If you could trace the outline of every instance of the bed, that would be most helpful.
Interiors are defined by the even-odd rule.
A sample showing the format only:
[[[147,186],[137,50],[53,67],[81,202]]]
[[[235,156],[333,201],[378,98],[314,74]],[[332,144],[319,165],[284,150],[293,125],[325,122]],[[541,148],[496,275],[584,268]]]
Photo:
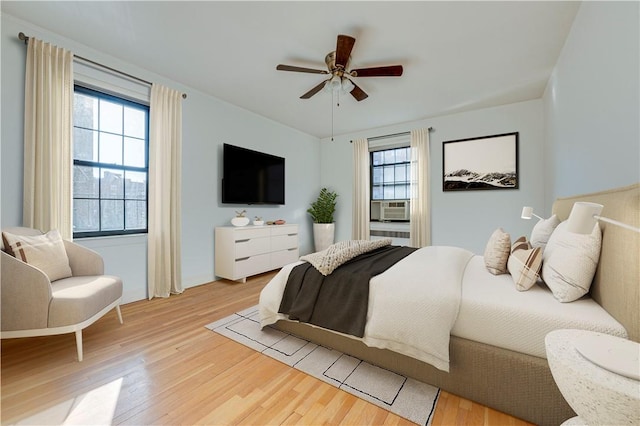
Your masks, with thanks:
[[[260,310],[264,325],[275,323],[276,327],[397,372],[440,387],[447,391],[537,424],[557,425],[574,415],[553,381],[544,352],[544,335],[555,328],[581,328],[601,330],[612,334],[625,335],[636,342],[640,337],[640,272],[639,268],[640,244],[639,234],[601,222],[602,242],[599,261],[589,296],[572,303],[557,304],[558,309],[544,308],[551,291],[539,285],[526,292],[515,292],[510,276],[489,276],[481,256],[470,255],[464,262],[461,297],[447,341],[449,350],[444,365],[417,351],[402,347],[354,337],[296,321],[290,321],[277,312],[277,294],[293,264],[283,268],[262,291]],[[553,204],[553,212],[561,220],[566,220],[575,201],[596,202],[605,205],[602,215],[635,226],[640,226],[640,184],[597,193],[559,199]],[[511,288],[511,293],[496,293],[501,286]],[[534,306],[525,312],[518,309],[519,304]],[[534,328],[524,333],[518,331],[531,324]],[[509,294],[518,300],[510,301],[503,294]],[[584,322],[576,321],[576,317],[583,318]]]

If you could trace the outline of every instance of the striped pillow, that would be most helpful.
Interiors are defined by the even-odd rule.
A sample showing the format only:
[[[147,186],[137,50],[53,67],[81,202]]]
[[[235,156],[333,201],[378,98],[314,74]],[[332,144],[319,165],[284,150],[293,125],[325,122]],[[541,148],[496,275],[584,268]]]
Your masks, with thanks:
[[[486,246],[484,253],[484,259],[486,268],[494,275],[498,275],[507,273],[507,261],[509,257],[511,246],[510,234],[503,231],[502,228],[498,228],[492,234]]]
[[[542,249],[539,247],[532,248],[525,237],[521,237],[513,243],[507,265],[509,272],[511,275],[518,291],[525,291],[531,288],[537,282],[542,264]]]

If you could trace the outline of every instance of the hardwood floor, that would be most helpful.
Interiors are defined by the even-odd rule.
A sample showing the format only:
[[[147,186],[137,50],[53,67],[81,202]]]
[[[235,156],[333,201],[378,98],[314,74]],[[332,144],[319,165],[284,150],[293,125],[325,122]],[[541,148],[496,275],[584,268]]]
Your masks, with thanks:
[[[274,273],[268,273],[250,279],[244,284],[220,281],[188,289],[180,295],[128,304],[121,307],[125,324],[119,325],[115,312],[111,312],[84,331],[84,362],[77,363],[74,334],[34,338],[3,340],[1,348],[1,422],[8,425],[23,421],[35,424],[61,424],[65,422],[77,424],[233,424],[253,425],[274,424],[315,424],[400,425],[412,423],[206,329],[204,325],[243,309],[257,304],[260,291]],[[524,425],[528,423],[442,391],[432,424],[436,426],[459,424],[492,425]]]

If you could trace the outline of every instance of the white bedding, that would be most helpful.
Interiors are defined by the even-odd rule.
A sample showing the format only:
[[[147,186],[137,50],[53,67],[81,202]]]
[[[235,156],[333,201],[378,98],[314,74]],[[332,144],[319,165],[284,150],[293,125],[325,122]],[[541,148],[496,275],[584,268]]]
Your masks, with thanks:
[[[367,320],[363,338],[345,335],[362,341],[369,346],[387,349],[424,361],[441,370],[449,371],[449,340],[451,335],[546,359],[544,338],[549,331],[565,328],[578,328],[627,337],[625,329],[599,305],[589,297],[570,303],[559,303],[545,285],[537,285],[525,292],[516,291],[511,275],[492,275],[485,269],[483,257],[457,247],[430,246],[416,251],[371,280]],[[278,312],[289,271],[300,262],[285,266],[265,287],[260,296],[260,319],[263,327],[287,317]]]
[[[544,339],[547,333],[556,329],[573,328],[595,331],[627,338],[627,333],[623,326],[612,317],[598,304],[592,298],[583,298],[570,303],[562,303],[557,301],[550,290],[543,284],[534,285],[529,291],[517,292],[512,278],[509,274],[495,276],[488,272],[484,265],[483,256],[474,256],[468,264],[463,281],[462,295],[458,317],[450,333],[455,336],[539,357],[546,358]]]
[[[367,319],[364,335],[360,340],[369,346],[387,349],[424,361],[441,370],[449,371],[449,345],[450,331],[457,317],[461,291],[462,279],[466,264],[473,257],[473,253],[461,248],[453,247],[431,246],[416,251],[371,280]],[[261,326],[265,326],[287,318],[278,311],[289,271],[298,263],[284,267],[265,287],[260,296],[260,308]]]

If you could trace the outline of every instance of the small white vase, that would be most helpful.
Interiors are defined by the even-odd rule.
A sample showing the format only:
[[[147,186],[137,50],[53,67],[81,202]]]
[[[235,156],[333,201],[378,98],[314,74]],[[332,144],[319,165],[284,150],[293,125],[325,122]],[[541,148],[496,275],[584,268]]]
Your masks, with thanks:
[[[321,251],[327,248],[334,243],[335,223],[314,223],[313,226],[314,244],[316,252]]]
[[[250,221],[251,220],[247,217],[235,217],[231,219],[232,226],[233,225],[239,227],[246,226]]]

